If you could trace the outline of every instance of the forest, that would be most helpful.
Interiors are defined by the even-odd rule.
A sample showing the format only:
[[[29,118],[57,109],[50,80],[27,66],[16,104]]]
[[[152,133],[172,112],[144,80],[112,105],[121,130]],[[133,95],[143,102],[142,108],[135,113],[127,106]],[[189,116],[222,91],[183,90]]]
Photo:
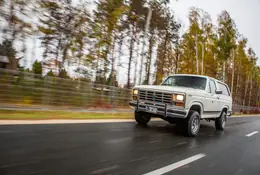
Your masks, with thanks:
[[[169,0],[96,0],[94,4],[86,0],[61,0],[57,1],[51,0],[0,0],[0,56],[7,56],[12,65],[9,69],[32,72],[37,74],[69,78],[73,78],[69,72],[73,68],[73,75],[81,75],[75,78],[85,81],[112,86],[119,86],[118,78],[124,76],[124,87],[129,89],[138,84],[159,84],[168,75],[181,73],[207,75],[226,82],[231,89],[234,103],[246,106],[259,106],[260,86],[260,69],[257,63],[257,57],[253,49],[248,46],[248,39],[240,32],[228,11],[220,11],[216,22],[212,20],[208,12],[195,7],[191,8],[189,12],[189,25],[186,31],[180,35],[181,24],[177,22],[176,17],[169,4]],[[36,43],[39,39],[42,52],[40,58],[35,58],[37,54]],[[24,66],[29,64],[29,60],[37,60],[28,67]],[[32,42],[32,47],[28,48],[28,41]]]

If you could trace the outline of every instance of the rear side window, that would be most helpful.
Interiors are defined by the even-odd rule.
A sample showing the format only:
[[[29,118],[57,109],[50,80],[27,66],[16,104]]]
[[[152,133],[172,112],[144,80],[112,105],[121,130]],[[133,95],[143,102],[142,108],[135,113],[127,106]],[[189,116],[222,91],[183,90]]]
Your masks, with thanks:
[[[223,95],[230,96],[230,94],[227,86],[224,84],[218,82],[218,85],[220,89],[221,90]]]
[[[210,80],[210,85],[211,93],[214,94],[216,93],[216,85],[214,81],[212,80]]]

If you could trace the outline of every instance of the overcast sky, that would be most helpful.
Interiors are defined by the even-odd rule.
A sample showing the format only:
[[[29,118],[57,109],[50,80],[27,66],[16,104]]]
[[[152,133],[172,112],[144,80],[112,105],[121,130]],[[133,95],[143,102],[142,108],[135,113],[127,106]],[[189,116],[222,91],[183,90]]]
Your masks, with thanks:
[[[221,11],[226,10],[230,13],[231,16],[234,20],[240,33],[244,36],[248,38],[248,45],[252,47],[256,53],[258,57],[260,53],[260,25],[259,21],[260,17],[260,0],[182,0],[174,1],[176,0],[171,0],[171,7],[174,11],[177,19],[181,20],[184,25],[184,30],[189,26],[188,17],[189,9],[194,6],[202,9],[210,14],[212,18],[214,24],[216,24],[217,19],[217,15],[221,13]],[[260,65],[260,60],[258,60],[258,65]]]

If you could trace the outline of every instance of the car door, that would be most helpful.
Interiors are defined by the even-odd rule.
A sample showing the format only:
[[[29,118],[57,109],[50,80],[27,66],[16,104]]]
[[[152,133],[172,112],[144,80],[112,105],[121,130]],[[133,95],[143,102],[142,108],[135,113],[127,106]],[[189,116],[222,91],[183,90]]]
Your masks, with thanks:
[[[218,94],[216,94],[217,87],[216,82],[212,79],[210,79],[209,82],[210,87],[211,91],[211,97],[210,106],[210,110],[208,112],[208,116],[211,118],[215,118],[218,114],[220,110],[220,105],[219,100],[220,98]]]
[[[221,82],[217,82],[218,90],[220,90],[223,92],[218,96],[220,97],[219,102],[220,107],[219,105],[219,107],[221,111],[223,111],[221,110],[225,107],[223,106],[228,107],[229,113],[232,109],[231,110],[232,104],[232,100],[230,91],[227,85]]]
[[[210,79],[208,79],[206,92],[205,99],[203,99],[204,112],[203,113],[203,118],[215,118],[216,116],[216,110],[218,103],[218,97],[216,93],[216,84],[214,80]]]

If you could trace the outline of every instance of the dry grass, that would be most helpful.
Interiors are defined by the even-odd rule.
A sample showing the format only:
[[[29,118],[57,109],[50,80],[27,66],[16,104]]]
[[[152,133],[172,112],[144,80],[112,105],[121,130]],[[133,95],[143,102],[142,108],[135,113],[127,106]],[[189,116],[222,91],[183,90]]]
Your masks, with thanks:
[[[25,111],[5,110],[0,110],[0,120],[39,120],[58,119],[133,119],[133,113],[100,113],[82,112],[72,112],[52,111]]]

